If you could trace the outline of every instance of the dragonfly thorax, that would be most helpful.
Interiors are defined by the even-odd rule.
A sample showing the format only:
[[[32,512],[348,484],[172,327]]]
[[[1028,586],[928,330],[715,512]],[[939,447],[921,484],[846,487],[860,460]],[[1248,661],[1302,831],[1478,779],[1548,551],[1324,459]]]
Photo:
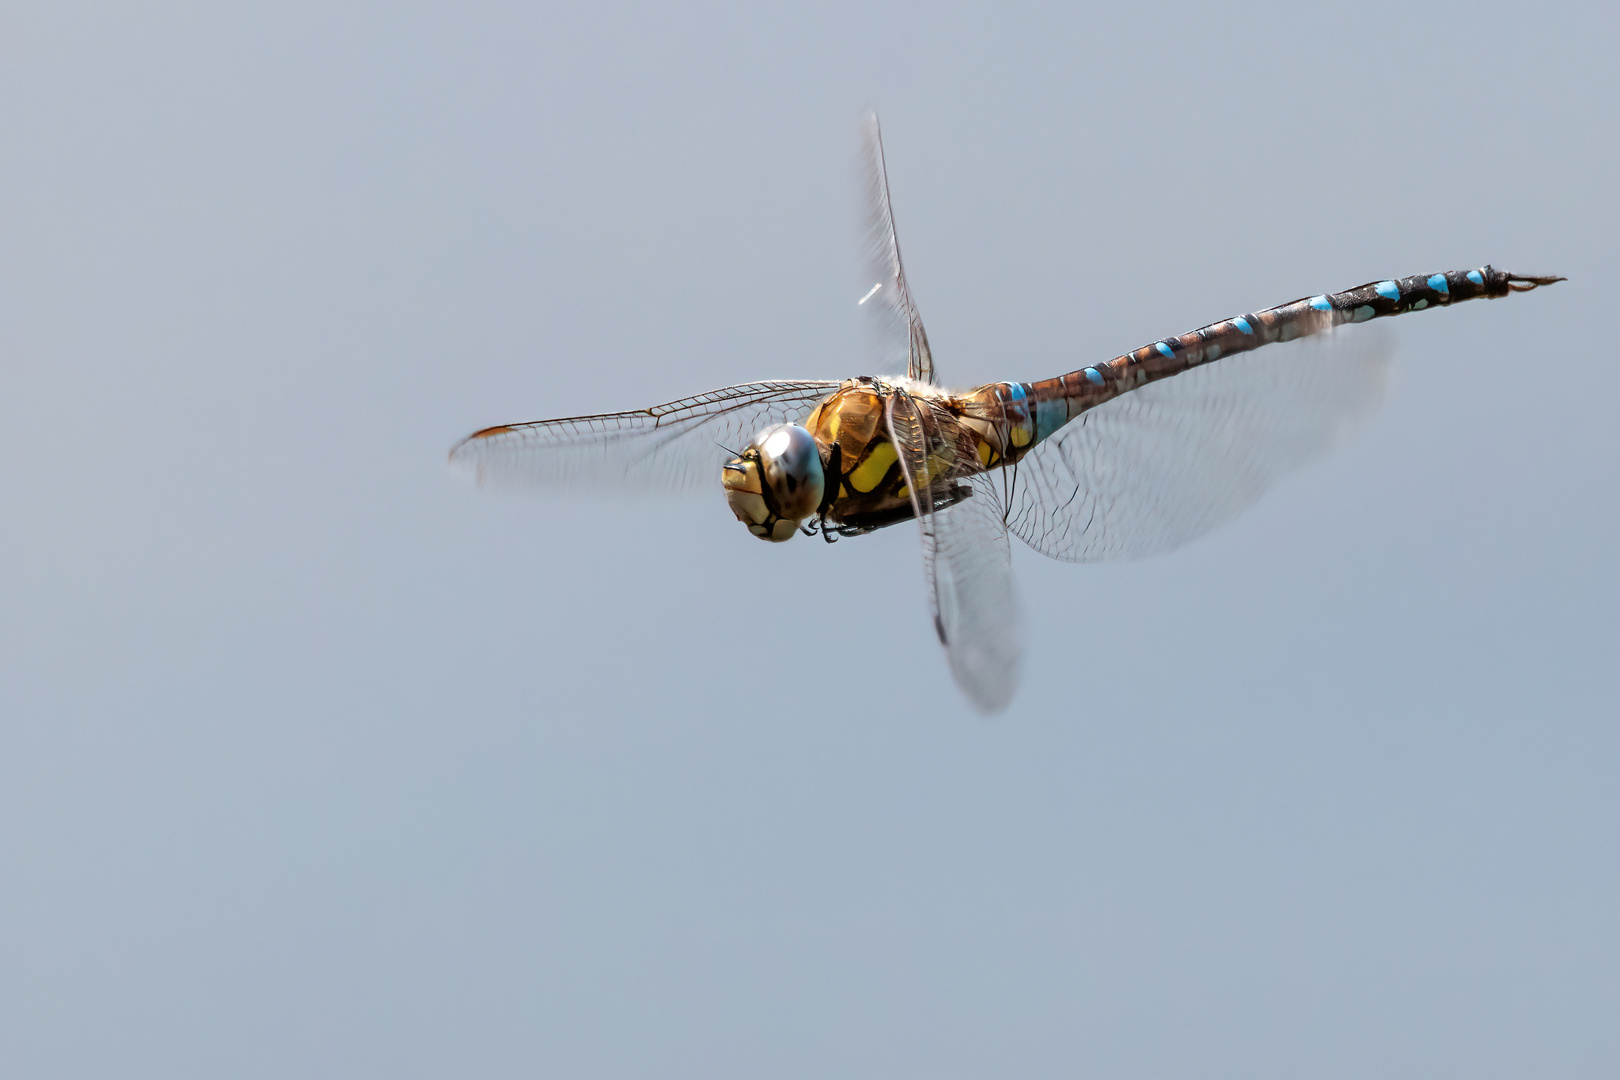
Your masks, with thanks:
[[[729,507],[754,535],[777,543],[791,538],[805,519],[816,513],[822,504],[825,487],[823,466],[819,446],[805,427],[784,423],[762,431],[742,453],[725,464],[722,477]]]

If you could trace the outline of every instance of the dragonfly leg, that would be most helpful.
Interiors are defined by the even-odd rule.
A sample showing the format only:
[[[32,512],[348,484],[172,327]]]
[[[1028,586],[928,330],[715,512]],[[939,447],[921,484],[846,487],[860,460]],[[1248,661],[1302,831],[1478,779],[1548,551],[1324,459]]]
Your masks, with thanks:
[[[837,539],[827,525],[827,516],[835,503],[842,477],[841,465],[842,451],[841,444],[835,442],[823,462],[824,484],[824,494],[822,502],[817,512],[817,525],[826,543],[833,543]]]

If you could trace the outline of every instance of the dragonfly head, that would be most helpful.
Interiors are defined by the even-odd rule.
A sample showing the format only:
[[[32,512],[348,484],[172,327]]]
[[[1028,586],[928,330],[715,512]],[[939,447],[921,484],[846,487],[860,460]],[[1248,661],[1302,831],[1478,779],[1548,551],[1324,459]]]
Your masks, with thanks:
[[[783,424],[766,429],[739,455],[724,465],[723,480],[729,507],[754,535],[777,543],[792,538],[802,521],[819,510],[825,490],[824,473],[819,448],[813,436],[801,425]]]

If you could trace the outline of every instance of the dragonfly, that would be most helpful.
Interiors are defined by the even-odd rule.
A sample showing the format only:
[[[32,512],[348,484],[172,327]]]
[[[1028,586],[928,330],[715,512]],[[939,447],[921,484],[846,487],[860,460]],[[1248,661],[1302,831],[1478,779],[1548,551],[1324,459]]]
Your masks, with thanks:
[[[544,488],[567,486],[665,492],[719,489],[751,535],[777,543],[801,534],[833,541],[916,521],[933,626],[956,682],[974,707],[991,714],[1009,705],[1021,676],[1022,638],[1011,568],[1011,536],[1055,560],[1086,562],[1161,554],[1202,536],[1246,509],[1281,475],[1331,446],[1377,403],[1389,352],[1375,336],[1353,347],[1351,324],[1536,289],[1564,278],[1514,275],[1491,267],[1391,278],[1238,315],[1051,378],[954,389],[941,385],[919,310],[907,282],[895,227],[880,126],[874,114],[863,125],[869,281],[861,306],[876,311],[906,374],[742,383],[641,409],[486,427],[455,445],[450,459],[482,482]]]

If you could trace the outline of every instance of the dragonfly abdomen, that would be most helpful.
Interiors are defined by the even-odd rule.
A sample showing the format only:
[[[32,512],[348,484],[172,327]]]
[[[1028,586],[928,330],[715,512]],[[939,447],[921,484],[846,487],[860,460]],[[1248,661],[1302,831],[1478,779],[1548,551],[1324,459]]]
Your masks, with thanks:
[[[1053,378],[1025,384],[1002,384],[1020,387],[1029,404],[1033,425],[1032,442],[1040,441],[1083,412],[1132,389],[1222,357],[1315,334],[1346,323],[1358,323],[1483,297],[1498,298],[1565,279],[1556,276],[1526,277],[1487,267],[1375,281],[1336,293],[1322,294],[1223,320],[1176,337],[1162,339],[1110,360]]]

